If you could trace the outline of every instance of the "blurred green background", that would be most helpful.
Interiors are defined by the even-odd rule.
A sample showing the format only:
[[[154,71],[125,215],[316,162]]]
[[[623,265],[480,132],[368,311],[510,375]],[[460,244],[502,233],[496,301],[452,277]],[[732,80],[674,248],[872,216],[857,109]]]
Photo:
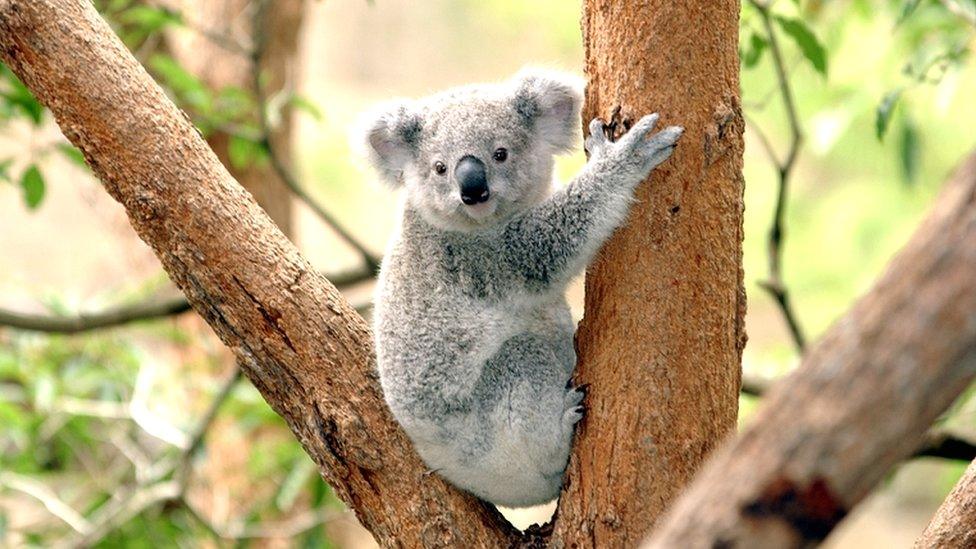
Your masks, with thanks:
[[[82,539],[85,528],[107,524],[97,537],[99,546],[222,546],[230,543],[263,546],[368,546],[371,542],[332,494],[282,422],[247,382],[228,384],[233,362],[202,322],[186,315],[73,336],[47,335],[0,327],[0,546],[43,546]],[[971,57],[976,29],[976,1],[855,0],[839,2],[777,0],[772,9],[777,16],[803,26],[797,34],[775,26],[804,136],[788,199],[783,274],[803,329],[813,341],[867,289],[913,230],[955,165],[976,145],[976,69]],[[455,84],[502,79],[529,63],[582,73],[579,1],[332,0],[308,3],[294,84],[302,105],[295,130],[295,170],[305,189],[379,254],[395,226],[396,196],[377,183],[349,147],[349,129],[357,114],[375,100],[426,94]],[[5,69],[0,118],[0,308],[25,312],[74,315],[173,292],[154,257],[132,232],[121,210],[64,146],[56,127]],[[799,360],[776,305],[756,284],[767,276],[766,242],[777,191],[776,171],[759,140],[764,133],[781,158],[789,146],[789,127],[760,15],[746,3],[741,23],[742,99],[747,120],[746,153],[745,280],[749,296],[744,371],[769,379],[787,373]],[[904,463],[827,543],[834,547],[909,547],[962,470],[964,463],[927,458]],[[199,125],[254,124],[254,98],[234,90],[209,90],[163,56],[149,66],[186,109],[213,110]],[[98,3],[134,48],[160,33],[196,33],[209,22],[189,22],[150,3],[116,0]],[[295,240],[315,265],[329,272],[356,265],[357,256],[304,205],[296,202]],[[967,396],[942,421],[953,432],[976,439],[976,403]],[[153,483],[185,493],[179,502],[164,497],[144,507],[114,505]],[[228,386],[230,391],[198,446],[193,440],[214,399]],[[583,163],[582,152],[559,160],[558,178],[568,180]],[[258,143],[239,147],[240,162],[267,162]],[[511,515],[522,524],[546,518],[543,509]],[[757,399],[743,396],[742,421],[746,423]],[[369,299],[367,284],[349,290],[351,300]],[[580,315],[581,284],[570,293]]]

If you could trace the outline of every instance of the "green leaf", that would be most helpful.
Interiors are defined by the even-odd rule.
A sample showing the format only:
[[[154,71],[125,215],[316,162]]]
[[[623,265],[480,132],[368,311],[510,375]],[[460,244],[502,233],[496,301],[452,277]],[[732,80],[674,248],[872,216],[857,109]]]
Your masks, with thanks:
[[[768,45],[766,38],[754,32],[750,36],[748,47],[742,55],[742,62],[744,67],[751,68],[755,66],[761,58]]]
[[[877,139],[882,142],[889,125],[890,119],[903,91],[901,87],[886,94],[879,104],[876,110],[875,130]]]
[[[9,170],[13,162],[13,158],[8,158],[0,161],[0,180],[5,181],[9,183],[14,183],[10,176]]]
[[[27,115],[35,126],[39,126],[43,121],[43,117],[45,110],[43,105],[36,99],[32,93],[12,71],[4,65],[0,64],[2,71],[1,75],[8,85],[8,89],[3,92],[2,96],[10,106],[22,112]]]
[[[776,20],[784,32],[791,37],[801,51],[804,56],[812,65],[816,70],[824,76],[827,74],[827,64],[826,51],[823,45],[809,27],[801,19],[793,19],[780,16],[776,16]]]
[[[137,5],[125,11],[118,16],[119,21],[137,26],[144,32],[153,32],[161,29],[168,25],[178,25],[183,23],[179,13],[163,8],[144,5]]]
[[[202,89],[206,89],[205,85],[197,78],[185,69],[174,59],[170,56],[162,54],[156,54],[151,57],[149,61],[150,66],[161,78],[170,87],[175,91],[184,93],[197,91]]]
[[[901,9],[898,13],[898,18],[895,22],[896,26],[901,24],[913,14],[918,5],[922,3],[922,0],[904,0],[901,5]]]
[[[62,142],[57,144],[57,148],[64,156],[77,165],[83,167],[87,167],[87,166],[83,153],[75,147],[69,143]]]
[[[29,209],[36,209],[44,198],[45,192],[45,182],[43,176],[38,168],[36,164],[32,164],[22,173],[20,182],[24,195],[24,199],[26,204]]]
[[[899,142],[899,157],[902,176],[905,183],[910,185],[915,183],[917,179],[920,153],[918,132],[913,120],[906,116],[902,127]]]
[[[228,147],[228,156],[231,163],[234,168],[239,170],[244,169],[264,157],[264,148],[258,143],[252,140],[236,135],[232,135],[229,140]]]
[[[312,101],[305,97],[298,95],[293,95],[288,102],[298,111],[303,111],[318,122],[322,121],[324,117],[323,113],[319,107]]]

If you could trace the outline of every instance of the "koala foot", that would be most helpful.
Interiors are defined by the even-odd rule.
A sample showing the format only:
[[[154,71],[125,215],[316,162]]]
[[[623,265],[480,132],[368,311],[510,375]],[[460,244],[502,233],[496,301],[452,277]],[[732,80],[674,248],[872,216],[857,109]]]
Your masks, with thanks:
[[[585,407],[581,404],[586,395],[586,386],[568,389],[564,398],[564,410],[563,419],[564,423],[567,427],[571,427],[581,420],[585,412]]]

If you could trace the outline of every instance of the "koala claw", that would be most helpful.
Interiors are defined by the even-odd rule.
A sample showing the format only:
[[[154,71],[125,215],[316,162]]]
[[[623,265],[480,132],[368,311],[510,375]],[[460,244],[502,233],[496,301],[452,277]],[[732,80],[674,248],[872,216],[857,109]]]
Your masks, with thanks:
[[[605,122],[599,118],[594,118],[589,124],[589,134],[584,143],[584,147],[591,157],[602,155],[610,143],[606,135],[605,128]]]
[[[576,406],[568,409],[564,412],[563,418],[566,426],[571,427],[580,421],[584,416],[585,408],[581,405]]]

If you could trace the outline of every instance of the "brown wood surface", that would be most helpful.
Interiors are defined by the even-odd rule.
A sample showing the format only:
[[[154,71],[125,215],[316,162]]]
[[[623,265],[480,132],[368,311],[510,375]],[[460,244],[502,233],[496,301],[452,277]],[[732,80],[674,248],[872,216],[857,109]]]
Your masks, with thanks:
[[[749,427],[732,442],[720,449],[664,519],[646,547],[798,547],[821,541],[857,502],[861,501],[895,464],[917,450],[928,428],[972,381],[976,372],[976,156],[972,154],[951,178],[926,219],[871,290],[818,341],[793,375],[773,386]]]
[[[585,314],[577,335],[579,358],[577,381],[588,384],[587,413],[581,425],[559,509],[554,538],[555,546],[604,547],[633,547],[643,539],[662,512],[694,474],[710,450],[736,426],[745,305],[741,265],[743,232],[742,121],[739,100],[737,40],[739,4],[736,0],[699,0],[686,2],[586,0],[583,17],[587,84],[584,120],[599,117],[618,124],[617,133],[646,113],[661,112],[660,126],[681,125],[686,129],[675,152],[638,190],[638,200],[626,225],[616,233],[587,272]]]
[[[51,110],[65,135],[80,148],[109,193],[123,204],[137,233],[151,246],[174,282],[184,291],[192,305],[239,358],[245,373],[277,413],[281,414],[336,491],[383,546],[428,547],[444,546],[497,547],[513,543],[516,534],[493,509],[452,488],[435,475],[428,475],[381,399],[368,326],[327,280],[316,272],[221,164],[185,116],[165,96],[86,0],[0,0],[0,57]]]
[[[919,549],[971,549],[976,547],[976,460],[967,469],[963,476],[940,507],[922,535],[916,542],[915,547]]]

